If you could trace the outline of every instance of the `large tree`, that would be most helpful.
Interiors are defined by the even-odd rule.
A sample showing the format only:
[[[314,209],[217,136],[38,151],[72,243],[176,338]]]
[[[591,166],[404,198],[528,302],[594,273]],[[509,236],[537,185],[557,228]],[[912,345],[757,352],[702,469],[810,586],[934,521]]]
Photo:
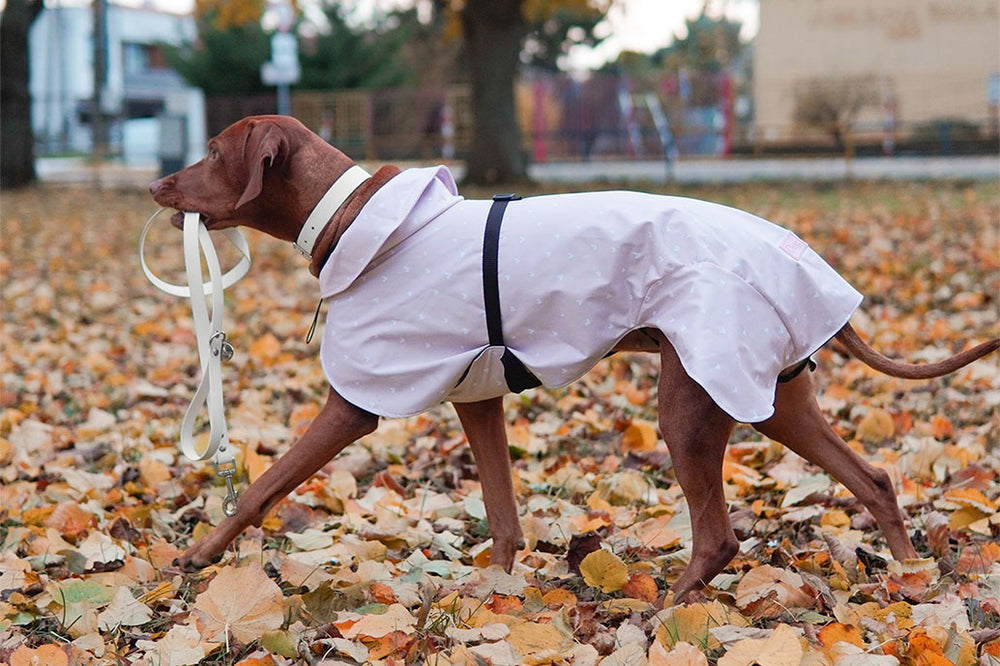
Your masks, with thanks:
[[[467,163],[466,182],[489,185],[526,179],[526,160],[522,150],[514,97],[515,80],[521,60],[530,60],[531,53],[521,55],[525,40],[532,35],[536,43],[545,46],[539,52],[544,64],[554,62],[553,44],[566,45],[567,41],[593,41],[593,28],[608,9],[611,0],[452,0],[450,7],[460,18],[472,86],[473,106],[473,126],[471,151]],[[577,39],[569,40],[574,33]]]
[[[31,26],[44,6],[42,0],[8,0],[0,18],[0,146],[0,188],[6,189],[27,185],[36,179],[34,161],[33,134],[30,115],[29,66],[28,34]]]

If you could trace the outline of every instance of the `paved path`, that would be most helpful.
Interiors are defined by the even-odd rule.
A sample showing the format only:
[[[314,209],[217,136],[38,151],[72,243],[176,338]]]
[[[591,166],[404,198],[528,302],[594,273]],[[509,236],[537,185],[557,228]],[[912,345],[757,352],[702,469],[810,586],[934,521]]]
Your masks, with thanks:
[[[1000,156],[974,156],[969,157],[929,157],[861,158],[850,161],[841,158],[779,159],[682,159],[673,166],[672,174],[674,181],[686,183],[712,183],[795,180],[808,181],[834,181],[847,179],[934,180],[1000,180]],[[668,171],[666,164],[660,161],[606,162],[594,161],[586,163],[539,164],[529,167],[529,174],[538,181],[547,181],[640,180],[662,182],[667,179]]]
[[[932,157],[860,158],[850,161],[839,158],[740,159],[682,159],[672,167],[673,181],[684,183],[724,183],[758,181],[837,181],[846,179],[933,180],[1000,180],[1000,156],[970,156],[966,157]],[[568,162],[535,164],[529,167],[529,176],[540,182],[580,182],[625,181],[666,182],[669,170],[663,161],[621,161]],[[35,163],[39,177],[44,182],[81,183],[98,183],[103,186],[127,186],[146,187],[157,174],[157,166],[152,164],[133,166],[111,163],[95,167],[83,159],[63,158],[42,158]],[[458,180],[464,170],[460,164],[451,167]]]

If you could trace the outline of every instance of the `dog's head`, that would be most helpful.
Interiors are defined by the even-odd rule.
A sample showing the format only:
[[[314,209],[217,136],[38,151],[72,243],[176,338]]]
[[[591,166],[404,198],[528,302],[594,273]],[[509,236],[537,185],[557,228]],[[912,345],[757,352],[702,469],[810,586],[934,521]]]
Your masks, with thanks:
[[[155,201],[162,206],[180,211],[171,219],[175,226],[181,226],[184,211],[198,212],[207,228],[216,229],[240,225],[255,228],[286,240],[293,240],[308,211],[303,193],[314,187],[322,194],[323,182],[312,184],[311,177],[328,170],[335,176],[354,162],[331,147],[297,120],[286,116],[255,116],[238,121],[209,141],[207,154],[201,161],[151,183],[150,191]],[[324,168],[316,168],[316,162],[322,163]]]

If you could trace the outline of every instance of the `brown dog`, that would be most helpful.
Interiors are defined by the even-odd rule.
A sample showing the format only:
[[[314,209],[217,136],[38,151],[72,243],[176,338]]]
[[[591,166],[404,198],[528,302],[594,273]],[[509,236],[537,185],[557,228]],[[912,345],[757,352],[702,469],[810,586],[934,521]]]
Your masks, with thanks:
[[[181,211],[198,211],[209,229],[244,225],[293,243],[307,218],[330,187],[354,165],[352,161],[295,120],[279,116],[262,116],[239,121],[210,141],[205,159],[151,184],[151,193],[158,204]],[[721,472],[725,447],[736,422],[685,369],[674,343],[660,329],[645,327],[624,331],[611,351],[658,352],[662,364],[658,391],[660,428],[670,452],[675,473],[690,505],[694,548],[689,566],[673,587],[676,600],[710,582],[736,554],[739,544],[728,519]],[[895,559],[916,558],[888,474],[867,464],[834,433],[816,404],[810,373],[793,373],[805,364],[797,357],[775,389],[772,416],[752,424],[756,429],[831,473],[869,509],[882,529]],[[298,442],[244,493],[236,510],[178,560],[183,570],[195,570],[215,561],[244,527],[260,524],[268,510],[352,442],[376,429],[379,417],[352,404],[331,387],[326,404]],[[492,563],[510,571],[522,536],[512,482],[501,396],[471,401],[453,401],[477,463],[493,540]],[[835,336],[856,357],[877,370],[902,378],[929,378],[949,373],[1000,347],[999,338],[939,362],[915,366],[888,359],[867,346],[847,324]],[[317,276],[349,225],[380,188],[399,172],[386,166],[351,192],[331,217],[321,220],[322,229],[312,249],[311,271]]]

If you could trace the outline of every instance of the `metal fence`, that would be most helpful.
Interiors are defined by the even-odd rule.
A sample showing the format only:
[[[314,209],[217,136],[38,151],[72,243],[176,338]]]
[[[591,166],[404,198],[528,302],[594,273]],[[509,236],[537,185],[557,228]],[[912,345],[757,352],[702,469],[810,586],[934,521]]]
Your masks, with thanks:
[[[521,148],[534,163],[599,159],[658,159],[682,156],[707,156],[783,154],[956,154],[997,152],[997,124],[988,120],[922,124],[858,125],[836,132],[814,127],[787,127],[774,130],[782,139],[772,141],[760,127],[754,132],[751,101],[727,74],[702,73],[695,76],[642,78],[611,74],[593,75],[583,81],[563,74],[525,76],[516,86],[516,106],[522,133]],[[471,89],[466,85],[438,88],[411,88],[291,93],[291,114],[355,159],[381,161],[462,159],[468,154],[472,132]],[[274,96],[207,99],[208,130],[211,136],[245,115],[275,112]]]
[[[667,78],[640,82],[621,75],[598,75],[582,81],[563,75],[536,76],[519,81],[515,91],[517,113],[522,131],[522,148],[536,162],[601,158],[655,158],[672,153],[721,155],[729,152],[735,132],[728,79],[724,77],[700,77],[697,82],[684,84]],[[466,84],[441,88],[421,89],[414,88],[312,92],[294,91],[291,97],[291,114],[354,158],[367,160],[462,159],[469,151],[472,129],[471,89]],[[274,97],[207,99],[208,133],[214,134],[244,115],[274,112]]]

